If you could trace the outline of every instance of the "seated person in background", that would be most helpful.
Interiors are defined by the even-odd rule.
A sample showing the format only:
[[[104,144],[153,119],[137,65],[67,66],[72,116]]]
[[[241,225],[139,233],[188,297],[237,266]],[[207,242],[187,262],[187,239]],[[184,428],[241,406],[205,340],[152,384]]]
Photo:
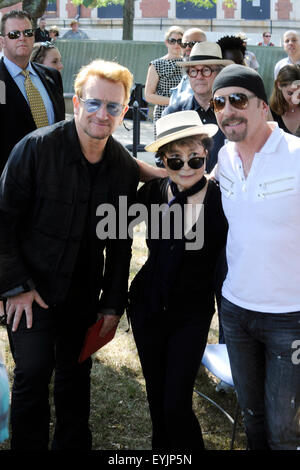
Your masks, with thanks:
[[[204,449],[201,427],[192,409],[193,387],[207,341],[207,337],[214,309],[214,275],[219,254],[224,249],[227,235],[227,222],[223,213],[219,187],[211,180],[204,176],[212,136],[219,130],[215,124],[203,125],[196,111],[181,111],[157,120],[157,140],[146,147],[146,151],[157,152],[165,166],[169,178],[155,179],[144,185],[138,192],[138,201],[146,207],[148,216],[148,236],[149,258],[131,283],[129,314],[145,380],[152,424],[152,449],[174,451],[198,451]],[[154,218],[153,209],[163,204],[169,209],[163,213]],[[164,236],[164,229],[170,229],[169,236]]]
[[[263,41],[260,42],[256,45],[261,46],[271,46],[269,47],[275,46],[275,44],[271,42],[271,33],[268,31],[264,31],[262,37],[263,35]]]
[[[71,30],[67,31],[63,36],[62,39],[89,39],[88,35],[83,31],[84,30],[79,29],[79,23],[76,19],[72,20],[70,24]]]
[[[278,126],[288,133],[296,135],[298,129],[300,124],[300,106],[297,94],[300,83],[300,65],[287,65],[280,69],[280,70],[275,81],[272,93],[269,102],[271,111],[273,118],[278,124]]]

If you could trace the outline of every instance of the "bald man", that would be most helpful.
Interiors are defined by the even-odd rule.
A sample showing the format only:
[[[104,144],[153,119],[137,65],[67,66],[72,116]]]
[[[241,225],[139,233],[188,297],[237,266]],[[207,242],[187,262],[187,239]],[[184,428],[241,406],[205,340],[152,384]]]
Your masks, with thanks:
[[[284,49],[287,54],[287,57],[277,62],[274,69],[274,78],[276,78],[280,69],[286,65],[300,64],[300,37],[298,32],[294,30],[289,30],[284,33],[283,40],[283,45]]]
[[[199,28],[190,28],[184,32],[182,39],[183,58],[186,60],[189,58],[192,48],[196,43],[205,41],[207,40],[205,32]],[[189,78],[185,73],[180,82],[176,87],[171,90],[171,95],[169,105],[175,105],[179,98],[181,100],[183,96],[182,94],[184,93],[186,98],[194,92],[191,88]]]

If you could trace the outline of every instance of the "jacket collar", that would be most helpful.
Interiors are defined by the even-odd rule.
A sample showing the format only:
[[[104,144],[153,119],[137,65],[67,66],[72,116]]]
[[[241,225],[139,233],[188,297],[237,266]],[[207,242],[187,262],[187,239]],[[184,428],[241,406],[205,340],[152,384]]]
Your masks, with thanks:
[[[75,119],[74,117],[68,121],[62,121],[65,125],[66,134],[67,139],[65,140],[71,144],[70,151],[68,153],[67,160],[70,164],[75,162],[80,161],[85,165],[86,159],[81,149],[81,147],[75,124]],[[111,166],[117,156],[118,152],[115,139],[111,135],[108,140],[104,150],[103,159],[108,166]],[[62,123],[58,123],[57,126],[58,126]]]

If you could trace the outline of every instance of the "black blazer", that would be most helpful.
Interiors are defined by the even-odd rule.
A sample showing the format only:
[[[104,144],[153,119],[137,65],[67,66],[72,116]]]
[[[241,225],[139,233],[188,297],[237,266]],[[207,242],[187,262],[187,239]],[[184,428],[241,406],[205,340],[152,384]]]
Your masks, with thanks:
[[[38,27],[35,31],[35,42],[44,42],[49,41],[51,40],[50,35],[48,30],[44,29],[43,31]]]
[[[1,141],[0,152],[0,174],[1,174],[11,151],[14,146],[19,140],[32,131],[37,129],[29,107],[26,100],[6,68],[2,58],[0,61],[0,80],[5,83],[5,104],[0,104],[0,126],[1,131],[0,136]],[[63,95],[63,88],[61,76],[57,70],[43,66],[42,64],[32,63],[33,68],[37,73],[46,89],[53,105],[55,118],[55,123],[65,119],[65,107]]]

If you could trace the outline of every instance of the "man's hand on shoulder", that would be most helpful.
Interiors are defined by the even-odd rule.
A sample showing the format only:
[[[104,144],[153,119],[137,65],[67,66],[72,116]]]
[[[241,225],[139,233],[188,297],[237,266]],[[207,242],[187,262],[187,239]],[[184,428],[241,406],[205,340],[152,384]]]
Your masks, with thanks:
[[[146,162],[139,160],[137,160],[137,164],[139,165],[140,173],[140,181],[143,182],[147,182],[155,178],[163,178],[167,176],[167,172],[166,172],[165,168],[161,168],[153,165],[151,165]]]

